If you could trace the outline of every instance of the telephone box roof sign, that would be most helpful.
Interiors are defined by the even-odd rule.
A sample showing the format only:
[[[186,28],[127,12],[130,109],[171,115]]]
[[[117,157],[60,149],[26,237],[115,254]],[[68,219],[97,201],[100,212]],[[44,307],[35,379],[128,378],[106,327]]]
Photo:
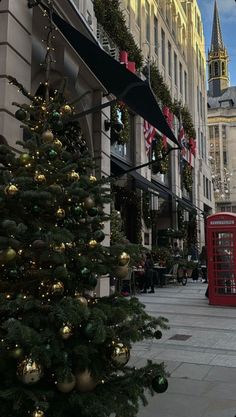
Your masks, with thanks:
[[[232,213],[227,213],[223,212],[208,216],[207,221],[207,258],[208,262],[207,269],[209,288],[209,304],[225,306],[236,306],[236,214]]]

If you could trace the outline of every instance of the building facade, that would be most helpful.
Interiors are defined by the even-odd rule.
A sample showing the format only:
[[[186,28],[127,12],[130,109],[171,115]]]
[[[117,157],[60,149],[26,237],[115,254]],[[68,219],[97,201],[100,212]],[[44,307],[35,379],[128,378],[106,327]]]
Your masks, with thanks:
[[[229,81],[228,61],[229,59],[228,53],[223,41],[219,14],[216,0],[215,0],[211,43],[211,47],[208,54],[208,81],[209,85],[208,98],[208,121],[210,154],[210,159],[212,167],[212,174],[216,206],[216,211],[221,211],[236,212],[236,206],[235,157],[236,111],[236,87],[230,86]]]
[[[179,209],[183,210],[183,217],[187,222],[192,211],[197,212],[197,236],[199,245],[204,244],[204,214],[208,213],[214,208],[211,191],[211,176],[208,164],[208,153],[206,135],[206,104],[205,75],[206,63],[204,51],[204,39],[200,12],[196,1],[164,0],[123,0],[121,4],[129,29],[143,54],[147,70],[154,61],[169,89],[172,100],[180,102],[190,110],[196,132],[196,157],[192,156],[187,148],[184,155],[177,150],[170,151],[167,173],[155,172],[149,167],[134,169],[131,175],[122,175],[116,184],[117,189],[128,187],[129,193],[125,207],[120,198],[116,200],[117,209],[121,208],[126,219],[126,233],[130,241],[137,242],[136,230],[139,224],[143,244],[147,246],[161,244],[163,235],[170,229],[178,232],[180,228]],[[10,146],[17,147],[16,142],[22,135],[19,122],[14,118],[15,108],[11,102],[25,100],[17,92],[15,86],[8,84],[7,74],[13,76],[35,95],[40,85],[46,77],[41,67],[46,52],[45,45],[42,41],[45,37],[45,19],[39,7],[29,9],[27,0],[2,0],[0,4],[1,28],[0,101],[0,132]],[[143,118],[129,111],[129,141],[124,145],[112,139],[112,133],[104,122],[111,119],[109,107],[103,110],[87,114],[79,120],[80,126],[90,150],[95,157],[99,157],[96,172],[97,177],[120,173],[119,169],[124,170],[142,165],[148,162],[144,137]],[[114,98],[110,95],[69,43],[58,31],[55,36],[55,61],[52,65],[51,76],[51,88],[57,88],[63,76],[67,81],[65,93],[69,101],[77,100],[76,111],[80,112],[101,105]],[[119,49],[98,23],[95,15],[93,0],[54,0],[55,10],[67,21],[91,40],[105,49],[114,59],[119,60]],[[143,194],[149,194],[148,199],[155,216],[155,227],[144,221]],[[187,164],[191,166],[193,185],[190,192],[183,185],[182,168]],[[177,138],[181,127],[181,119],[175,116],[172,127]],[[141,204],[141,209],[134,204],[133,191]],[[109,243],[109,228],[107,224],[106,235]],[[144,75],[140,73],[142,80]]]

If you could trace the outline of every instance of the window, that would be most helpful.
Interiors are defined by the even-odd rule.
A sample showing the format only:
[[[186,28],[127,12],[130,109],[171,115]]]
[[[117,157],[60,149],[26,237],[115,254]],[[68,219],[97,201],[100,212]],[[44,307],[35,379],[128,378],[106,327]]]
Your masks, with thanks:
[[[203,188],[204,198],[206,195],[206,178],[203,174]]]
[[[146,38],[149,43],[150,41],[150,5],[148,1],[146,0],[145,3],[145,8],[146,24]]]
[[[197,85],[197,109],[199,115],[200,106],[199,105],[199,88]]]
[[[135,0],[135,16],[136,22],[140,27],[141,17],[140,1],[141,0]]]
[[[218,62],[215,62],[214,65],[214,70],[215,74],[213,75],[217,76],[219,75],[219,73]]]
[[[185,97],[184,95],[185,103],[189,102],[188,101],[188,94],[187,79],[187,74],[185,70],[184,73],[184,91]]]
[[[225,76],[226,75],[225,64],[226,63],[222,62],[222,75]]]
[[[170,42],[168,40],[168,71],[170,78],[172,75],[172,58],[171,60],[172,56],[172,50]]]
[[[156,16],[154,16],[154,44],[155,52],[158,56],[158,20]]]
[[[226,125],[222,125],[222,139],[225,140],[227,136],[226,133]]]
[[[201,157],[204,158],[204,144],[203,133],[201,132],[200,136],[201,134]]]
[[[177,55],[174,51],[174,82],[176,86],[178,85],[177,74]]]
[[[210,64],[209,67],[209,75],[211,79],[212,76],[212,64]]]
[[[227,153],[225,150],[223,153],[223,162],[224,166],[226,166],[228,161],[227,160]]]
[[[179,79],[180,89],[180,93],[183,94],[183,78],[182,69],[182,65],[183,64],[179,63]]]
[[[162,28],[161,32],[161,36],[162,52],[162,64],[165,68],[165,33]]]
[[[201,119],[203,115],[202,100],[202,93],[200,90],[200,99],[199,97],[200,103],[200,111]]]

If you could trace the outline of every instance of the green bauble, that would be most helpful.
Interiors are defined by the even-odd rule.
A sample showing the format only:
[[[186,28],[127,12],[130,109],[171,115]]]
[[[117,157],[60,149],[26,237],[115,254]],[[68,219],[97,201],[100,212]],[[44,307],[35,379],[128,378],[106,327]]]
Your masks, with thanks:
[[[57,132],[62,130],[64,126],[62,121],[61,120],[57,120],[54,124],[53,122],[53,129]]]
[[[17,278],[19,274],[17,270],[18,269],[11,269],[10,271],[9,269],[8,276],[8,277],[12,279],[16,279]]]
[[[95,275],[93,274],[89,277],[88,282],[89,286],[93,288],[95,288],[97,284],[97,279]]]
[[[60,119],[61,117],[60,113],[56,111],[53,111],[52,115],[52,119],[55,121]]]
[[[81,217],[83,213],[83,210],[81,206],[77,206],[73,207],[73,214],[77,217]]]
[[[88,268],[84,267],[81,269],[81,275],[84,277],[88,277],[90,274],[90,270]]]
[[[34,205],[31,210],[33,211],[31,212],[36,214],[40,212],[40,207],[38,205]]]
[[[97,242],[102,242],[104,240],[105,236],[104,232],[102,230],[98,230],[94,233],[94,237]]]
[[[97,207],[93,207],[87,210],[89,216],[92,217],[96,216],[98,214],[98,210]]]
[[[53,149],[51,149],[48,153],[49,158],[53,160],[54,159],[57,157],[57,152]]]
[[[155,330],[154,337],[158,340],[162,338],[162,332],[160,330],[157,330],[156,332]]]
[[[167,390],[168,386],[168,381],[164,376],[158,375],[152,380],[152,386],[153,390],[157,393],[163,393]]]
[[[24,121],[26,119],[27,115],[27,113],[22,109],[18,109],[15,113],[15,117],[20,121]]]

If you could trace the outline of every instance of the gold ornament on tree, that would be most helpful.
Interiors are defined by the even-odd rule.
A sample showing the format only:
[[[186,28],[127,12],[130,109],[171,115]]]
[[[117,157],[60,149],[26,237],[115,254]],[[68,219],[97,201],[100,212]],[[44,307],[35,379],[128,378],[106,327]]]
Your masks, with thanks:
[[[20,380],[25,384],[33,384],[37,382],[42,378],[43,374],[42,366],[38,363],[34,361],[30,358],[26,357],[23,361],[19,362],[17,368],[17,375]]]
[[[118,259],[118,263],[120,266],[124,266],[128,264],[130,260],[130,255],[128,253],[124,252],[123,252],[119,255]]]
[[[91,249],[92,247],[92,249],[96,247],[97,245],[97,241],[95,239],[91,239],[93,240],[90,240],[88,244]]]
[[[130,358],[130,349],[122,343],[119,343],[113,342],[112,347],[111,357],[111,361],[116,367],[120,367],[125,366],[128,362]]]
[[[42,139],[44,143],[51,143],[53,141],[54,137],[53,133],[51,132],[53,131],[47,130],[46,131],[42,133]]]
[[[97,383],[91,373],[87,368],[85,371],[80,372],[80,371],[76,373],[76,389],[80,392],[87,392],[91,391],[96,387]]]
[[[45,417],[45,413],[41,410],[38,409],[36,410],[32,413],[32,417]]]
[[[4,263],[6,263],[10,262],[15,259],[16,255],[16,251],[12,248],[10,246],[7,250],[0,252],[0,261]]]
[[[56,217],[60,219],[63,219],[65,216],[65,210],[62,208],[58,208],[58,210],[56,212]]]
[[[31,163],[32,161],[31,157],[28,153],[24,153],[19,156],[19,160],[22,165],[27,165]]]
[[[53,249],[55,252],[62,253],[64,252],[66,247],[64,243],[62,242],[63,243],[53,245]]]
[[[59,139],[55,139],[53,142],[53,144],[59,148],[62,148],[62,143]]]
[[[73,334],[73,330],[71,325],[70,324],[66,324],[64,325],[59,329],[59,333],[64,341],[65,340],[66,340],[70,338]]]
[[[77,172],[73,170],[67,174],[67,176],[68,180],[73,181],[78,181],[80,178],[79,172],[78,174]]]
[[[65,105],[63,105],[60,110],[62,113],[67,114],[71,114],[72,112],[72,108],[67,104]]]
[[[8,186],[5,189],[5,193],[8,195],[12,196],[16,194],[19,190],[15,185],[12,184]]]
[[[127,266],[117,266],[114,271],[114,274],[117,279],[123,279],[128,276],[129,270]]]
[[[75,295],[75,299],[81,303],[82,305],[87,306],[88,304],[88,302],[86,298],[81,295],[81,294],[76,292]]]
[[[97,178],[95,176],[91,175],[90,174],[90,178],[89,178],[91,182],[96,182],[97,180]]]
[[[36,172],[34,178],[35,181],[39,183],[42,183],[46,181],[46,178],[44,174]]]
[[[64,292],[64,284],[60,281],[58,281],[54,283],[51,286],[50,291],[52,295],[57,296],[62,296]]]
[[[72,373],[62,381],[58,382],[57,384],[57,388],[60,392],[64,393],[68,393],[72,391],[74,388],[76,384],[76,379],[75,377]]]

